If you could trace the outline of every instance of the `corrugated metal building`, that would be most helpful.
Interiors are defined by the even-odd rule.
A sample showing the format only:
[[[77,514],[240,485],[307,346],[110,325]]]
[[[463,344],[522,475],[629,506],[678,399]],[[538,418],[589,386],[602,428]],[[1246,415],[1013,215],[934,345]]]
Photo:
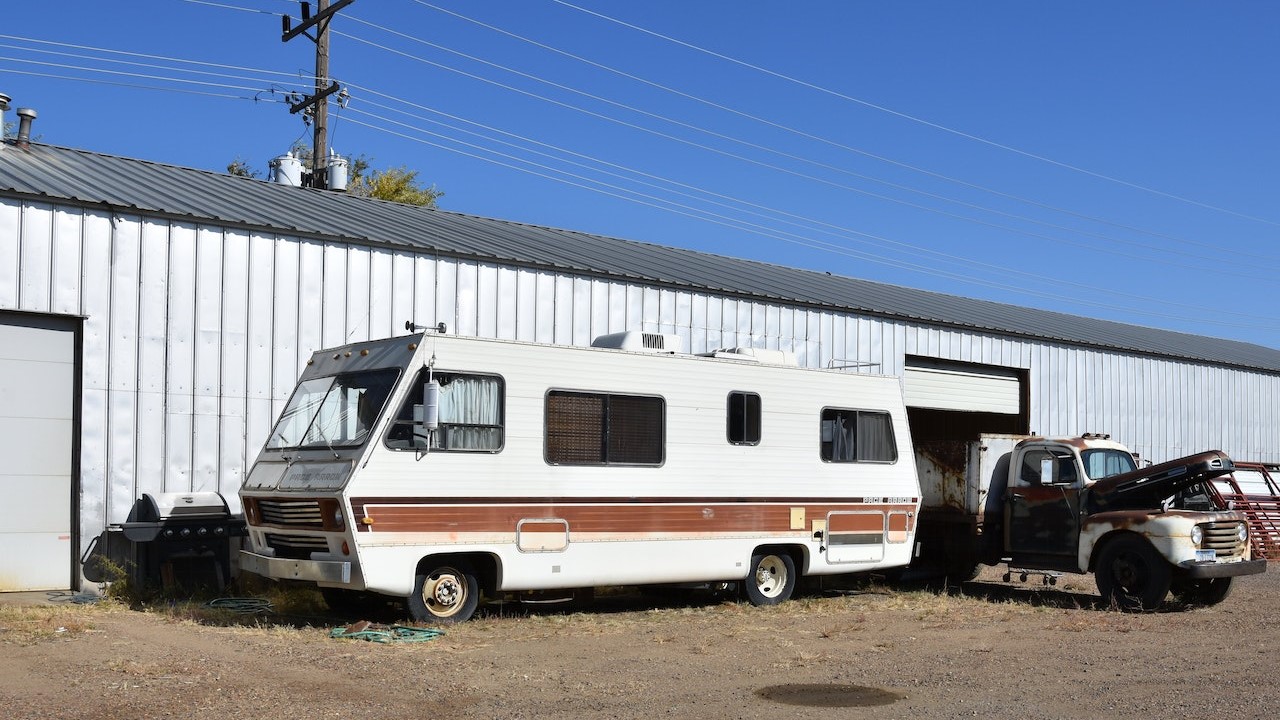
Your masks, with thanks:
[[[80,552],[109,524],[122,522],[142,492],[217,490],[231,498],[292,388],[302,362],[316,348],[404,333],[404,322],[446,323],[452,333],[586,345],[597,335],[631,329],[679,334],[693,352],[738,345],[792,350],[803,364],[903,375],[916,439],[967,436],[980,431],[1060,433],[1108,432],[1154,462],[1213,447],[1250,461],[1280,462],[1280,350],[994,303],[642,243],[419,208],[52,146],[0,146],[0,453],[0,501],[9,509],[0,525],[0,590],[78,587]]]

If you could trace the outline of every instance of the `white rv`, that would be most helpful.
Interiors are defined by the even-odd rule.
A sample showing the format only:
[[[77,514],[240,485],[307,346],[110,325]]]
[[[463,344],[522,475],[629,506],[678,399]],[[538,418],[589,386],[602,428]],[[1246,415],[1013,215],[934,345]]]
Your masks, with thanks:
[[[754,605],[787,600],[801,575],[850,573],[906,566],[910,559],[920,495],[900,381],[895,377],[798,368],[779,351],[735,350],[697,356],[669,351],[676,336],[634,333],[606,336],[589,349],[427,333],[324,350],[314,355],[241,490],[252,546],[240,556],[241,569],[271,578],[314,581],[334,606],[371,592],[406,598],[411,616],[423,622],[458,622],[474,613],[481,593],[672,583],[733,582]]]

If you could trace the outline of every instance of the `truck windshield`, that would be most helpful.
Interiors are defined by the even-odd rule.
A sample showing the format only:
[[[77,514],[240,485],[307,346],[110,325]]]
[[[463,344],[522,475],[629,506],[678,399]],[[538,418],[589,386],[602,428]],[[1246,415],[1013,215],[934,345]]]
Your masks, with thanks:
[[[329,448],[358,445],[364,442],[382,410],[399,373],[398,369],[390,368],[309,379],[299,384],[266,445],[267,449]]]
[[[1136,465],[1131,454],[1126,451],[1117,449],[1085,449],[1081,454],[1087,476],[1092,480],[1098,480],[1136,470]]]

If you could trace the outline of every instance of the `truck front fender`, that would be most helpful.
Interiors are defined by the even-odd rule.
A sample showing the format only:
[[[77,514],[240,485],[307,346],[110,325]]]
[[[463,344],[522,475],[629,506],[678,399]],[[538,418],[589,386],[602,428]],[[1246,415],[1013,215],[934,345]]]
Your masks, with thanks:
[[[1199,524],[1217,522],[1243,522],[1243,516],[1233,511],[1208,512],[1144,510],[1119,510],[1094,514],[1084,519],[1082,523],[1078,553],[1079,567],[1085,571],[1093,571],[1099,551],[1109,537],[1121,532],[1129,532],[1143,537],[1174,567],[1183,567],[1196,560],[1196,547],[1191,540],[1191,529]],[[1247,551],[1245,557],[1230,559],[1232,564],[1249,559]]]

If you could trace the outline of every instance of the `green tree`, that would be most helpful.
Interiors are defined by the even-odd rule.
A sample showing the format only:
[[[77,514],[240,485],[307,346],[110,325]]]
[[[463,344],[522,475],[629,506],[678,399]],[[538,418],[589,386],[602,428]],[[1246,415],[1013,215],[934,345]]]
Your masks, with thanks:
[[[228,174],[239,177],[252,178],[257,178],[261,175],[259,171],[250,167],[248,163],[239,157],[227,165],[226,170]]]
[[[436,207],[437,199],[444,194],[433,185],[424,188],[417,181],[417,172],[402,166],[379,170],[365,171],[353,166],[352,178],[348,188],[350,194],[427,207]]]

